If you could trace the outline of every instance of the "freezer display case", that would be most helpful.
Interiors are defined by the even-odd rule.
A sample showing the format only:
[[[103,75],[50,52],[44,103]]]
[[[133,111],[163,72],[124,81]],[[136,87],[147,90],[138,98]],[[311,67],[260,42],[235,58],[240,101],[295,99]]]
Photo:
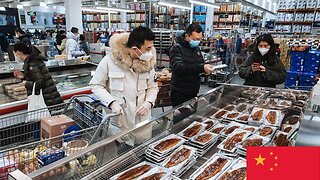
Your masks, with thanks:
[[[246,176],[246,165],[245,161],[246,147],[251,146],[294,146],[301,125],[312,112],[306,110],[310,92],[291,90],[282,90],[262,88],[255,88],[243,86],[225,84],[210,91],[179,106],[141,123],[130,129],[123,131],[104,139],[53,163],[47,165],[27,175],[20,175],[24,178],[41,179],[136,179],[149,179],[153,177],[162,177],[162,179],[199,179],[208,178],[217,179],[236,174],[238,178]],[[121,143],[125,139],[142,131],[152,131],[152,136],[142,144],[131,146]],[[18,179],[14,172],[11,175]],[[179,121],[174,125],[172,121]],[[210,168],[216,168],[212,172]]]
[[[86,94],[91,93],[90,88],[87,86],[96,68],[96,65],[89,63],[85,61],[75,60],[61,60],[57,61],[53,60],[49,60],[46,64],[53,78],[57,83],[56,85],[58,90],[62,96],[63,99],[68,99],[74,95],[81,94]],[[22,64],[17,63],[13,62],[14,63],[8,63],[0,64],[0,103],[0,115],[14,112],[26,109],[27,105],[26,97],[27,98],[26,90],[24,87],[24,83],[20,80],[13,77],[12,71],[15,69],[22,69]]]

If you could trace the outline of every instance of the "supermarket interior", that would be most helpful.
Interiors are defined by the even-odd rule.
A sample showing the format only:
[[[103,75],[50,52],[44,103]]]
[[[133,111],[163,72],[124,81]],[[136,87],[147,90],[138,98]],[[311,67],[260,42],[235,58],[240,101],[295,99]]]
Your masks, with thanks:
[[[0,0],[0,180],[59,179],[131,179],[146,180],[150,179],[169,180],[190,179],[245,180],[247,176],[247,148],[251,146],[263,147],[294,146],[320,146],[320,69],[320,0]]]

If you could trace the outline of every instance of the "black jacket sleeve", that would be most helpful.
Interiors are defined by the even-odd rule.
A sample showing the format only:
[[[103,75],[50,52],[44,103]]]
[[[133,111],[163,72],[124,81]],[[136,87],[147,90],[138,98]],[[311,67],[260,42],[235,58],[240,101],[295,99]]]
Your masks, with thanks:
[[[33,80],[30,80],[26,82],[26,86],[31,87],[33,87],[33,84],[36,83],[35,88],[36,93],[38,94],[40,91],[41,88],[42,90],[45,86],[45,79],[44,74],[47,74],[48,72],[48,70],[43,62],[37,61],[32,61],[29,66],[31,73],[30,72],[31,78]]]
[[[246,79],[253,75],[252,69],[251,65],[252,67],[252,59],[253,59],[251,56],[247,58],[239,68],[239,75],[242,79]]]
[[[195,63],[187,63],[183,62],[182,55],[182,50],[180,46],[180,45],[175,44],[171,49],[169,55],[170,60],[170,64],[172,71],[179,75],[192,75],[196,73],[198,73],[196,74],[204,73],[204,63],[200,63],[200,64],[195,61]]]
[[[277,60],[277,65],[276,65],[274,70],[266,68],[265,79],[270,82],[277,84],[281,84],[286,81],[287,72],[284,65],[278,57]]]

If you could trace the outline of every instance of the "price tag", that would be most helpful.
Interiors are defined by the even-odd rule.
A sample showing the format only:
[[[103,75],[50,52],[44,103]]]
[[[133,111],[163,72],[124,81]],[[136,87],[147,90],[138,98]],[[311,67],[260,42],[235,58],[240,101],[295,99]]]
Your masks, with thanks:
[[[63,60],[59,60],[58,63],[59,66],[66,66],[66,62]]]

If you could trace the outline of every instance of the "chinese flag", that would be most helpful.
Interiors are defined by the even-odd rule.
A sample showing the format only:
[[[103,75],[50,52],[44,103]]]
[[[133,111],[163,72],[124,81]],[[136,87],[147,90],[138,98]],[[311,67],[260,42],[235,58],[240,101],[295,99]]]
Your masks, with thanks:
[[[248,147],[247,152],[247,179],[250,180],[320,180],[320,147]]]

